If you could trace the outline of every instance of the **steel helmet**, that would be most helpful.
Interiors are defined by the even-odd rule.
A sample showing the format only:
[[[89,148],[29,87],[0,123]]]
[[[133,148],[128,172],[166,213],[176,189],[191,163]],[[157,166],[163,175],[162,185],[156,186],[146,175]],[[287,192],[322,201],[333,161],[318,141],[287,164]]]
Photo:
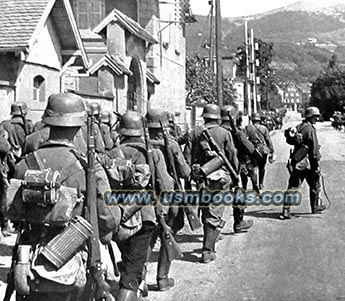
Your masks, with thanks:
[[[92,108],[93,113],[96,115],[100,115],[101,113],[101,106],[100,104],[96,102],[93,102],[88,104],[88,109],[92,110],[90,109]]]
[[[28,113],[28,108],[26,103],[24,102],[16,102],[12,104],[11,107],[10,115],[24,115]]]
[[[306,108],[305,113],[305,118],[309,118],[313,116],[320,116],[320,112],[318,108],[316,107],[311,106],[311,107]]]
[[[175,118],[174,119],[174,114],[169,112],[167,112],[167,121],[170,122],[174,122]]]
[[[220,109],[218,105],[214,104],[207,104],[204,108],[202,115],[202,117],[210,119],[220,119]]]
[[[86,110],[84,100],[76,94],[68,93],[61,93],[57,94],[53,94],[49,96],[47,106],[44,113],[42,117],[43,122],[47,124],[52,126],[71,127],[76,127],[81,126],[85,123],[86,117]]]
[[[147,124],[148,128],[161,128],[160,121],[161,121],[163,126],[166,126],[167,124],[167,112],[161,111],[156,109],[152,109],[148,111],[146,115]]]
[[[104,123],[111,123],[111,113],[108,111],[102,111],[101,114],[101,122]]]
[[[135,111],[128,111],[121,117],[119,127],[119,133],[125,136],[129,136],[138,137],[142,136],[144,134],[142,120],[142,115]]]
[[[224,120],[229,120],[228,111],[232,117],[234,117],[236,112],[236,110],[234,106],[231,105],[228,105],[224,106],[221,110],[221,119]]]
[[[261,117],[259,113],[253,113],[251,117],[251,120],[254,121],[261,121]]]

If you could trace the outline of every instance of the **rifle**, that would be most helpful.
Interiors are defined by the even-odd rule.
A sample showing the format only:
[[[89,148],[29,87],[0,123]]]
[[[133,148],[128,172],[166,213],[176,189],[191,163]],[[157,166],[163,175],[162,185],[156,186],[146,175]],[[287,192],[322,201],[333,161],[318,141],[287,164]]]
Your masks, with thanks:
[[[229,121],[231,129],[234,133],[235,135],[238,131],[237,127],[236,127],[233,119],[230,113],[231,112],[227,112],[229,119]]]
[[[96,160],[95,149],[95,111],[92,105],[88,113],[87,124],[88,135],[87,144],[87,153],[88,157],[87,170],[87,176],[86,183],[87,191],[86,206],[85,210],[87,219],[93,227],[94,232],[88,242],[89,250],[90,254],[88,258],[88,268],[89,276],[84,294],[85,300],[97,300],[95,301],[104,300],[111,300],[110,293],[109,294],[110,288],[109,284],[105,281],[101,267],[101,258],[99,238],[99,233],[97,209],[96,179],[95,174],[95,164]]]
[[[165,148],[167,154],[168,168],[175,181],[176,184],[179,191],[183,191],[182,185],[178,176],[176,169],[175,160],[174,155],[170,146],[169,139],[161,121],[159,121],[163,135]],[[196,213],[191,206],[184,206],[183,208],[188,220],[190,227],[193,231],[202,227],[202,225]]]
[[[153,155],[153,151],[146,123],[145,117],[143,117],[142,120],[146,147],[147,151],[147,162],[150,168],[151,174],[151,186],[153,194],[153,197],[156,202],[156,206],[157,206],[156,210],[159,223],[162,229],[162,238],[167,254],[169,261],[183,257],[183,254],[175,240],[171,229],[166,223],[162,206],[157,197],[156,194],[155,179],[156,181],[155,173],[155,169]]]
[[[204,136],[212,151],[215,151],[217,154],[222,160],[225,166],[229,172],[230,174],[231,179],[235,186],[239,186],[239,177],[236,171],[231,164],[217,143],[211,135],[208,129],[204,127],[203,132],[202,132]]]

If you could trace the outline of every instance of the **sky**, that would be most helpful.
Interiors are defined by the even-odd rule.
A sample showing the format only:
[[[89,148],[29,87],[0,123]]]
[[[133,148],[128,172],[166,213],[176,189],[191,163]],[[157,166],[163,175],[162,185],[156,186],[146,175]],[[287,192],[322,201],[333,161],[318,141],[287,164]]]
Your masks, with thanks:
[[[234,17],[250,15],[254,14],[261,13],[282,7],[299,1],[297,0],[221,0],[221,15],[224,17]],[[190,0],[193,14],[200,15],[208,15],[210,9],[209,0]],[[328,0],[314,0],[311,2],[319,3],[323,3]]]

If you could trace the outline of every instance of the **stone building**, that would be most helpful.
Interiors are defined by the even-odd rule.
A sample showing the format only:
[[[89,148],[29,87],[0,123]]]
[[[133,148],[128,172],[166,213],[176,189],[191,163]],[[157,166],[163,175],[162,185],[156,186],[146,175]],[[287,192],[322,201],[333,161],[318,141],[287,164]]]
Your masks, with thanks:
[[[35,120],[39,120],[46,105],[47,98],[50,94],[59,92],[63,90],[63,81],[64,73],[68,66],[75,65],[82,73],[88,65],[88,59],[75,22],[69,0],[23,0],[19,3],[15,0],[1,0],[0,5],[0,84],[0,99],[1,103],[0,120],[9,118],[10,106],[14,101],[26,101],[30,109],[29,117]]]

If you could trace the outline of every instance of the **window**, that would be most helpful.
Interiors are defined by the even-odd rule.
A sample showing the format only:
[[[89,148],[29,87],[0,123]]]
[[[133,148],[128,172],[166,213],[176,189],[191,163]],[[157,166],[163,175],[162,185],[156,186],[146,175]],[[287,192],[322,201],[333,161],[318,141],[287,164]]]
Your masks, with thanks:
[[[41,76],[39,75],[34,78],[33,85],[33,101],[45,102],[45,79]]]
[[[105,17],[105,3],[104,5],[105,0],[74,0],[73,3],[74,12],[78,25],[79,29],[92,29],[98,25]]]

